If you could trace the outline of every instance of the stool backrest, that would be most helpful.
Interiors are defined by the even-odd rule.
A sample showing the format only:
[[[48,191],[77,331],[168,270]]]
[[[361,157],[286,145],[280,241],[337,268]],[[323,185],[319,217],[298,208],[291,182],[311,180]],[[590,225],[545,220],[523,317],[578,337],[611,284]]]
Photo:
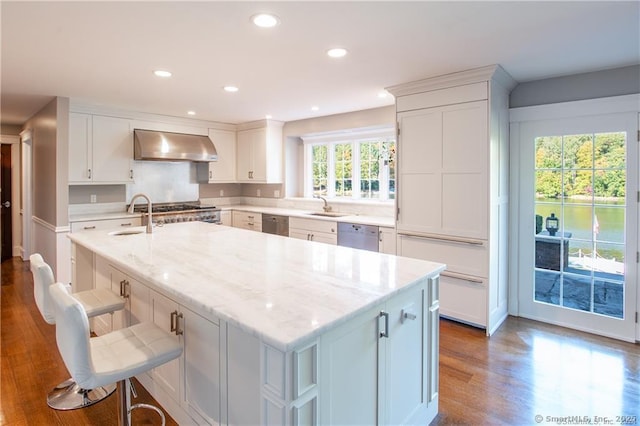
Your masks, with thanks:
[[[49,324],[55,324],[55,316],[54,309],[51,303],[49,292],[49,288],[55,281],[52,270],[49,265],[45,262],[40,254],[36,253],[30,256],[30,268],[33,276],[34,288],[34,296],[36,304],[45,321]]]
[[[55,283],[49,287],[51,301],[55,311],[56,333],[57,346],[67,369],[76,383],[81,386],[95,375],[91,358],[90,343],[90,329],[87,315],[82,305],[72,296],[68,293],[63,283]]]

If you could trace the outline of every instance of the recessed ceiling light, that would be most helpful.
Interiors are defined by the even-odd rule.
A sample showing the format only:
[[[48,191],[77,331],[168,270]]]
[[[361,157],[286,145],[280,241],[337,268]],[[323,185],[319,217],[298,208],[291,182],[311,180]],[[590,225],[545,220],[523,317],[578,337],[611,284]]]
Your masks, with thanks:
[[[280,21],[278,17],[274,15],[266,13],[262,13],[253,15],[251,19],[253,23],[257,26],[264,28],[270,28],[278,25]]]
[[[377,96],[379,97],[377,98],[381,98],[383,99],[388,97],[389,96],[388,92],[384,91],[380,91],[382,92],[379,92]]]
[[[188,111],[187,114],[192,116],[197,114],[196,113],[195,111],[194,111]]]
[[[236,92],[240,89],[238,87],[234,86],[224,86],[224,88],[223,89],[228,92]]]
[[[164,70],[155,70],[154,73],[156,76],[161,77],[167,78],[172,76],[172,73],[168,71]]]
[[[313,111],[318,111],[319,109],[319,107],[317,106],[312,106],[311,109]]]
[[[339,58],[343,57],[347,54],[347,50],[343,48],[333,48],[327,51],[327,55],[333,58]]]
[[[264,116],[266,117],[264,118],[268,119],[272,119],[272,115],[268,114]]]

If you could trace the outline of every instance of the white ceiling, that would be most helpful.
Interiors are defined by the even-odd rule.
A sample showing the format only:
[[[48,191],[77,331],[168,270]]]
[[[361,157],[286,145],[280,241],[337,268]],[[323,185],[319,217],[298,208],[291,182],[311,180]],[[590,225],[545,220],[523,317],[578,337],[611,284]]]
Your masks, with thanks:
[[[183,117],[189,109],[197,112],[195,118],[232,123],[256,120],[271,114],[275,120],[286,121],[390,105],[394,101],[376,96],[385,87],[429,77],[498,63],[519,82],[630,65],[640,63],[640,2],[605,1],[535,2],[432,1],[412,2],[94,2],[1,2],[1,119],[3,124],[21,124],[54,96],[70,97],[81,102]],[[281,24],[273,29],[256,28],[249,20],[253,13],[268,11],[280,16]],[[330,59],[325,50],[337,46],[347,47],[349,54],[343,59]],[[160,79],[151,74],[154,69],[168,69],[174,74],[171,79]],[[240,91],[232,95],[221,89],[230,83],[239,87]],[[313,104],[321,108],[316,112],[310,111]]]

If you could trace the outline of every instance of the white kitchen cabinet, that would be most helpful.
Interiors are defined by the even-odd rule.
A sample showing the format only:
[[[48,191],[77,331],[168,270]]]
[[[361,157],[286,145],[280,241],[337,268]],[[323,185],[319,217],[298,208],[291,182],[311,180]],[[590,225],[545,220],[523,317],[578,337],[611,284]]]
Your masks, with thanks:
[[[106,184],[114,184],[129,183],[133,181],[133,146],[132,131],[129,120],[121,118],[71,112],[69,116],[69,184],[89,184],[93,183]]]
[[[119,329],[150,320],[150,296],[148,287],[119,270],[111,266],[110,268],[111,282],[111,290],[120,295],[125,299],[125,306],[124,310],[117,311],[113,314],[112,321],[112,329]]]
[[[216,161],[203,164],[198,164],[197,173],[198,171],[198,182],[217,183],[236,182],[236,132],[227,130],[209,129],[209,136],[213,143],[216,149],[218,157]]]
[[[313,219],[294,217],[290,217],[289,222],[289,237],[311,241],[323,242],[328,244],[337,245],[337,222],[319,219]]]
[[[69,113],[69,163],[68,167],[69,173],[69,183],[91,183],[91,178],[90,171],[92,168],[92,116],[89,114],[75,113]]]
[[[323,335],[320,340],[319,393],[319,424],[413,424],[427,413],[433,416],[437,413],[438,301],[438,279],[434,278],[422,285],[401,294],[387,302],[373,308],[347,323]],[[433,329],[437,330],[435,335],[430,334]]]
[[[184,347],[182,356],[154,369],[152,375],[154,382],[163,388],[169,396],[180,404],[198,424],[219,424],[221,420],[220,347],[220,324],[204,318],[158,292],[151,290],[151,314],[153,322],[170,333],[174,334]]]
[[[236,178],[238,182],[255,183],[282,183],[283,169],[282,161],[283,154],[282,123],[268,120],[240,125],[237,134]]]
[[[396,255],[396,233],[394,228],[384,227],[379,227],[379,247],[378,251],[381,253]]]
[[[112,229],[115,230],[131,227],[141,226],[141,216],[132,216],[127,218],[112,219],[81,221],[71,222],[71,232],[90,231],[103,231]]]
[[[76,257],[79,256],[80,262],[75,262],[72,273],[75,277],[79,273],[83,284],[82,290],[94,288],[106,288],[120,295],[125,301],[124,310],[116,311],[112,314],[105,314],[91,319],[92,329],[97,335],[102,335],[118,329],[149,320],[149,291],[147,287],[109,264],[108,260],[74,244],[72,249]]]
[[[262,231],[262,217],[261,213],[241,211],[234,210],[232,214],[232,219],[233,227],[245,229],[260,232]]]
[[[232,217],[232,211],[228,210],[222,210],[221,213],[221,224],[227,226],[232,226],[233,222]]]
[[[477,69],[400,85],[388,89],[396,98],[398,134],[397,167],[397,251],[398,255],[447,263],[447,278],[442,280],[441,314],[484,328],[489,336],[507,317],[507,249],[508,175],[508,94],[516,83],[499,65]]]
[[[111,267],[106,259],[99,255],[95,255],[94,262],[95,277],[94,282],[94,288],[111,289]],[[113,331],[113,323],[112,325],[113,314],[105,314],[103,315],[97,316],[92,319],[92,330],[98,335],[103,335]]]

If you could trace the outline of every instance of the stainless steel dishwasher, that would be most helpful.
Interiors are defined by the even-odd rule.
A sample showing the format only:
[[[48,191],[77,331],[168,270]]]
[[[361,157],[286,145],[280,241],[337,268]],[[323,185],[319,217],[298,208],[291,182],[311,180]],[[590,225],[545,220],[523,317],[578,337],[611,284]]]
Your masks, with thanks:
[[[337,241],[338,245],[348,247],[378,252],[379,248],[379,243],[378,226],[366,225],[340,222],[338,224]]]
[[[284,236],[289,236],[289,216],[284,216],[262,213],[262,232]]]

